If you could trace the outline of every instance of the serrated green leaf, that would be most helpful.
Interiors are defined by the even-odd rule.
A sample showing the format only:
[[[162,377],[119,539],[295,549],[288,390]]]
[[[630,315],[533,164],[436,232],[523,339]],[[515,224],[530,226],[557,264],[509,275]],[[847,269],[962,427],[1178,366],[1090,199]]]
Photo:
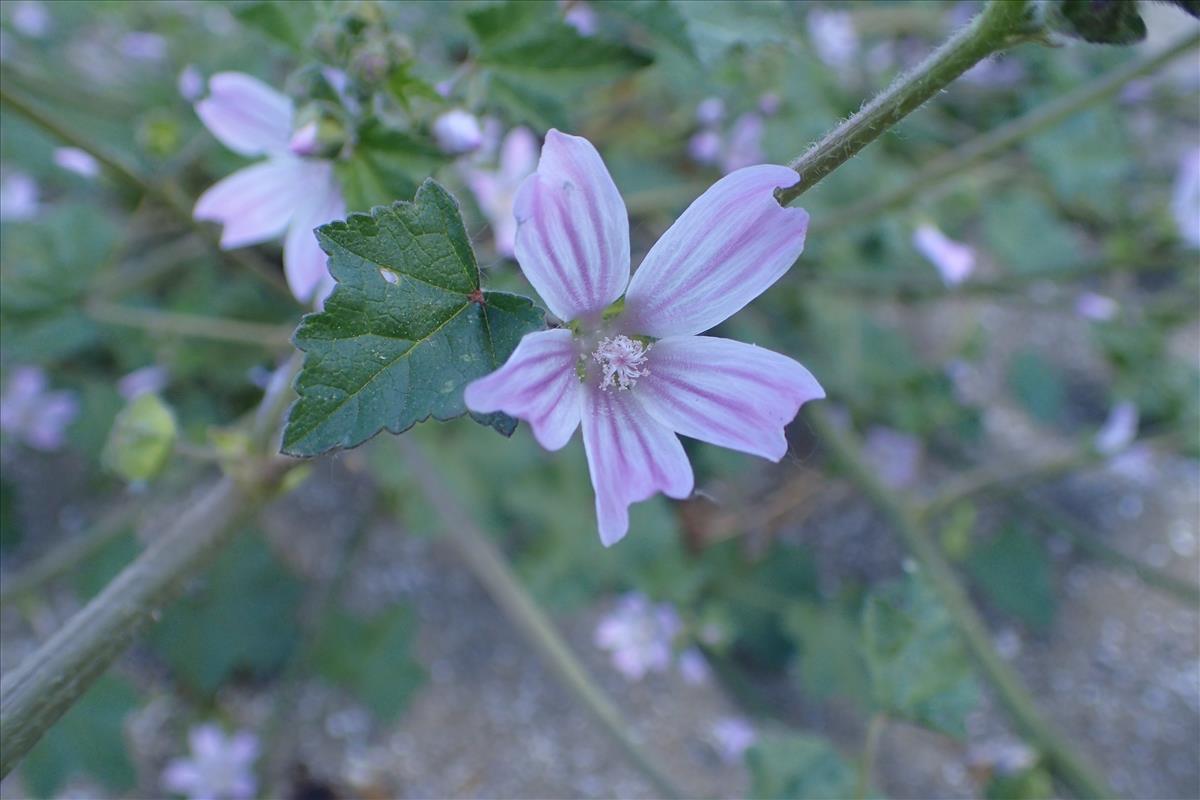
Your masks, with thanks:
[[[675,48],[688,57],[695,58],[696,54],[692,41],[688,34],[687,22],[677,8],[668,0],[607,0],[596,5],[597,10],[632,21],[658,42]]]
[[[414,137],[407,133],[388,129],[372,122],[359,131],[354,151],[349,158],[336,162],[335,166],[348,210],[366,212],[375,206],[388,205],[397,200],[411,196],[415,193],[424,177],[430,174],[446,161],[446,156],[429,143]]]
[[[133,787],[136,775],[125,745],[124,720],[136,707],[139,697],[133,687],[124,680],[107,675],[99,678],[92,687],[46,734],[21,762],[21,773],[30,796],[51,797],[72,777],[85,777],[98,782],[111,792],[122,795]]]
[[[801,602],[789,607],[784,618],[784,626],[797,645],[798,651],[794,670],[801,685],[807,693],[819,698],[837,696],[852,702],[859,702],[870,693],[870,684],[862,654],[861,643],[861,628],[855,616],[836,606],[825,606],[810,602]]]
[[[408,609],[398,608],[366,620],[342,613],[335,613],[325,624],[313,655],[315,669],[323,677],[347,689],[384,721],[391,721],[404,709],[411,695],[424,679],[424,670],[413,660],[412,653],[416,623]]]
[[[918,574],[877,587],[868,598],[863,611],[863,648],[875,701],[881,710],[936,729],[953,736],[963,737],[965,717],[977,702],[978,689],[967,653],[946,611],[932,590]]]
[[[142,394],[131,401],[117,416],[102,455],[104,465],[126,481],[149,480],[157,475],[166,464],[172,452],[178,430],[174,412],[156,394]]]
[[[970,575],[998,609],[1016,616],[1035,629],[1046,630],[1052,623],[1055,611],[1055,596],[1048,556],[1042,543],[1021,529],[1009,528],[998,535],[975,545],[966,564]]]
[[[296,385],[299,397],[289,413],[282,450],[290,455],[311,456],[334,448],[356,446],[385,428],[396,434],[429,417],[445,421],[466,413],[462,392],[467,383],[502,366],[523,335],[544,326],[544,315],[527,297],[480,290],[479,271],[455,200],[438,183],[427,179],[412,202],[401,202],[319,228],[317,237],[330,256],[329,267],[338,284],[322,312],[305,317],[295,335],[295,344],[307,355]],[[512,419],[501,414],[475,418],[507,434],[516,426]]]
[[[228,679],[239,674],[260,678],[277,671],[295,649],[298,631],[296,619],[301,593],[299,581],[281,567],[260,535],[248,532],[240,535],[220,556],[195,593],[172,606],[147,637],[158,654],[171,667],[175,676],[194,691],[210,695]]]
[[[582,36],[569,26],[560,23],[544,27],[535,37],[485,51],[481,56],[480,63],[503,68],[515,74],[570,74],[589,73],[608,74],[625,72],[649,65],[653,60],[652,56],[623,44],[594,37]]]
[[[848,798],[857,796],[857,772],[826,739],[813,735],[793,733],[767,733],[746,753],[746,761],[752,776],[751,797],[767,800],[826,800],[830,798]]]

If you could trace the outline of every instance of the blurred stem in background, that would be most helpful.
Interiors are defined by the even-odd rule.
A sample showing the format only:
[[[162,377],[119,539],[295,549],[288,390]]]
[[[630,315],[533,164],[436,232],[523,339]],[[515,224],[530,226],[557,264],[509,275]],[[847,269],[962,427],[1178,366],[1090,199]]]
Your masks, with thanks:
[[[860,455],[860,448],[851,434],[840,431],[822,407],[806,406],[806,417],[831,457],[894,527],[934,588],[975,660],[1019,728],[1045,755],[1050,768],[1076,794],[1082,797],[1107,798],[1115,796],[1100,772],[1080,755],[1039,713],[1036,702],[1019,677],[996,653],[986,626],[975,610],[964,588],[932,538],[919,522],[917,513],[878,479]]]
[[[12,92],[6,67],[0,74],[0,104],[10,109],[63,143],[81,149],[96,159],[112,177],[129,188],[158,200],[178,218],[202,234],[211,247],[232,264],[261,278],[271,287],[294,303],[281,271],[273,264],[263,259],[252,249],[223,250],[219,247],[218,238],[212,229],[195,220],[192,215],[194,200],[188,197],[176,186],[170,183],[158,184],[140,175],[136,169],[128,165],[101,146],[63,124],[28,100]]]
[[[509,566],[502,553],[463,509],[462,504],[446,489],[451,483],[426,456],[417,441],[401,436],[398,441],[405,458],[423,493],[438,514],[445,535],[458,552],[463,561],[502,611],[552,669],[562,684],[598,721],[628,759],[652,784],[662,797],[677,798],[692,796],[680,790],[656,764],[643,745],[635,739],[626,720],[571,651],[546,614],[541,610]]]
[[[290,343],[292,327],[177,312],[170,312],[109,303],[101,301],[92,301],[85,306],[85,313],[96,321],[105,324],[136,328],[152,334],[174,335],[253,345],[277,351]]]

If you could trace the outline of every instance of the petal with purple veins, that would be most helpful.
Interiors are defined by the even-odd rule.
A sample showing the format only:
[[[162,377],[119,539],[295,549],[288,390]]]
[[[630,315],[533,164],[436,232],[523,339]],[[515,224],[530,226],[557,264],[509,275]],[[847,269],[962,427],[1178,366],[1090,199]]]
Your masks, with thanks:
[[[292,134],[293,104],[289,98],[252,76],[235,72],[225,72],[213,75],[209,82],[209,95],[195,104],[195,109],[205,126],[230,150],[245,156],[279,153],[286,151]]]
[[[283,233],[301,198],[313,190],[304,182],[309,173],[307,164],[299,159],[285,157],[271,160],[244,168],[223,179],[203,193],[196,203],[194,214],[195,219],[216,222],[224,225],[220,241],[222,248],[232,249],[273,239]]]
[[[651,249],[630,282],[626,298],[627,329],[655,337],[697,334],[719,324],[749,303],[783,275],[803,250],[809,215],[802,209],[781,207],[773,195],[776,188],[794,185],[800,177],[790,168],[774,165],[761,165],[743,168],[722,178],[695,201]]]
[[[665,338],[654,344],[649,355],[649,375],[639,380],[636,390],[647,412],[661,424],[682,435],[777,461],[787,452],[784,428],[794,419],[802,403],[824,397],[824,391],[808,370],[790,358],[758,346],[721,338],[688,336]]]
[[[314,232],[315,228],[346,215],[346,208],[330,162],[305,162],[309,200],[298,208],[288,230],[284,245],[284,269],[289,288],[297,299],[305,303],[324,299],[317,290],[329,281],[327,256],[320,247]]]

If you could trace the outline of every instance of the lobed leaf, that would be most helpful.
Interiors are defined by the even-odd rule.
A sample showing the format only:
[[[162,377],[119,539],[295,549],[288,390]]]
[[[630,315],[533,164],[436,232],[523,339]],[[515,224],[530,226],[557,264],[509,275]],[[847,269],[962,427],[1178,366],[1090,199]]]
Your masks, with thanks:
[[[397,434],[426,419],[448,420],[466,414],[463,391],[467,383],[501,367],[523,335],[544,326],[544,313],[523,296],[482,291],[478,267],[455,200],[436,182],[428,179],[419,189],[413,202],[400,202],[318,228],[318,239],[330,257],[329,268],[338,284],[322,312],[306,316],[295,334],[294,343],[307,355],[296,385],[299,398],[291,409],[284,434],[283,453],[311,457],[334,448],[356,446],[385,428]],[[474,417],[508,436],[516,422],[501,413]]]

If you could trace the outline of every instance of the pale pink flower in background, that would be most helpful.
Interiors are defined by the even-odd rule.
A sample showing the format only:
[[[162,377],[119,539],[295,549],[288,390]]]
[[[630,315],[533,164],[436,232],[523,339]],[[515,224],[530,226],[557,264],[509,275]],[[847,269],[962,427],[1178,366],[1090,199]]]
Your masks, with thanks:
[[[493,171],[474,167],[467,167],[466,180],[482,211],[492,227],[496,252],[508,258],[513,255],[517,225],[513,210],[515,196],[521,184],[536,168],[538,153],[538,141],[528,128],[520,127],[512,130],[505,136],[501,145],[497,168]]]
[[[699,649],[694,647],[683,651],[678,655],[677,666],[680,674],[686,683],[693,685],[701,685],[707,683],[711,674],[709,664]]]
[[[228,737],[216,724],[205,724],[193,728],[189,733],[190,755],[170,761],[162,773],[161,784],[166,791],[186,796],[191,800],[248,800],[254,796],[257,787],[253,767],[258,756],[259,745],[257,737],[243,730]]]
[[[654,604],[646,596],[639,593],[629,593],[620,598],[615,606],[598,624],[593,637],[594,645],[609,653],[614,667],[629,680],[641,680],[646,674],[667,672],[674,658],[673,643],[682,626],[674,608],[667,603]]]
[[[118,43],[118,48],[122,54],[131,59],[149,63],[160,62],[166,58],[168,50],[168,40],[160,34],[149,32],[131,32],[124,35]]]
[[[914,233],[912,239],[913,245],[938,271],[947,287],[959,285],[971,275],[976,265],[976,254],[974,249],[968,245],[951,239],[934,225],[926,223],[919,226]]]
[[[45,3],[34,0],[21,0],[12,5],[10,19],[13,28],[19,33],[28,38],[42,38],[48,34],[52,26],[51,16]]]
[[[628,533],[628,506],[659,493],[685,499],[693,490],[693,472],[677,434],[779,461],[788,450],[784,429],[805,402],[825,396],[810,372],[790,358],[750,344],[700,335],[734,314],[786,273],[803,249],[809,215],[802,209],[780,207],[774,189],[795,184],[799,177],[785,166],[757,165],[725,176],[694,202],[651,249],[630,281],[629,221],[624,202],[599,154],[587,139],[549,131],[536,172],[522,184],[514,203],[518,226],[515,253],[525,275],[553,315],[574,325],[526,335],[503,367],[466,387],[465,404],[476,412],[503,411],[528,422],[537,441],[548,450],[560,450],[581,426],[594,491],[600,539],[608,547]],[[624,294],[620,313],[604,312]]]
[[[182,69],[177,78],[176,87],[181,97],[188,102],[194,102],[202,96],[205,89],[205,82],[202,72],[194,65],[189,64]]]
[[[1106,455],[1112,455],[1125,449],[1136,438],[1139,422],[1139,413],[1136,405],[1128,401],[1120,401],[1113,406],[1104,424],[1094,438],[1093,444],[1097,452]]]
[[[0,177],[0,220],[11,221],[20,221],[30,219],[35,216],[39,208],[38,187],[33,178],[22,172],[10,172]]]
[[[267,241],[284,234],[284,270],[290,290],[299,301],[320,303],[334,286],[313,230],[317,227],[346,215],[346,207],[330,160],[303,157],[292,150],[294,110],[292,100],[253,77],[240,73],[227,72],[214,75],[209,82],[209,95],[195,104],[196,112],[209,130],[228,148],[246,157],[265,156],[265,160],[235,172],[206,191],[198,200],[193,215],[198,219],[222,223],[221,247],[233,249]]]
[[[1010,739],[994,739],[970,746],[966,758],[969,765],[974,769],[988,773],[993,772],[1003,776],[1013,776],[1032,768],[1037,762],[1037,753],[1023,742]]]
[[[1077,315],[1088,320],[1100,322],[1105,321],[1110,321],[1116,317],[1119,311],[1119,304],[1112,298],[1090,291],[1080,293],[1076,300],[1075,309]]]
[[[590,4],[581,0],[560,0],[559,5],[564,12],[563,20],[566,24],[575,29],[578,34],[585,37],[593,36],[598,28],[598,17]]]
[[[757,733],[751,724],[743,718],[737,717],[728,717],[717,720],[710,729],[710,736],[713,744],[719,756],[727,763],[740,763],[745,753],[757,741]]]
[[[122,377],[117,384],[118,393],[127,401],[143,394],[161,392],[169,382],[169,374],[165,367],[158,365],[150,365],[135,370]]]
[[[1200,148],[1189,152],[1181,160],[1174,187],[1172,202],[1172,210],[1181,237],[1192,247],[1200,248]]]
[[[782,101],[778,94],[771,92],[767,92],[760,96],[758,103],[758,108],[761,114],[765,116],[773,116],[778,112],[782,105]]]
[[[894,429],[882,426],[875,426],[868,430],[863,445],[863,457],[874,469],[876,475],[888,488],[901,489],[913,485],[916,481],[924,449],[920,440],[913,436]]]
[[[54,163],[61,168],[86,178],[94,178],[100,173],[100,166],[96,159],[84,150],[72,147],[61,147],[54,150],[53,157]]]
[[[725,103],[720,97],[712,96],[703,100],[697,104],[695,114],[697,122],[701,125],[707,127],[711,127],[716,125],[721,122],[725,114]]]
[[[806,20],[810,41],[819,59],[832,68],[842,70],[852,65],[858,54],[860,47],[858,35],[850,12],[843,10],[835,10],[820,8],[814,8],[808,12]]]
[[[79,404],[74,393],[67,391],[48,391],[48,378],[42,369],[31,365],[14,368],[0,397],[0,430],[21,440],[30,447],[45,451],[53,451],[61,448],[66,442],[66,430],[79,414]]]
[[[756,113],[745,113],[738,117],[729,133],[728,142],[722,160],[722,168],[727,173],[731,173],[742,168],[761,163],[766,159],[762,144],[762,140],[765,129],[765,121],[762,116]]]
[[[449,155],[462,155],[479,149],[484,143],[484,133],[477,117],[462,109],[453,109],[442,114],[434,120],[432,131],[434,138],[441,150]]]
[[[714,130],[705,129],[697,132],[689,139],[688,150],[689,156],[698,163],[706,165],[713,165],[719,161],[724,144],[720,134]]]

